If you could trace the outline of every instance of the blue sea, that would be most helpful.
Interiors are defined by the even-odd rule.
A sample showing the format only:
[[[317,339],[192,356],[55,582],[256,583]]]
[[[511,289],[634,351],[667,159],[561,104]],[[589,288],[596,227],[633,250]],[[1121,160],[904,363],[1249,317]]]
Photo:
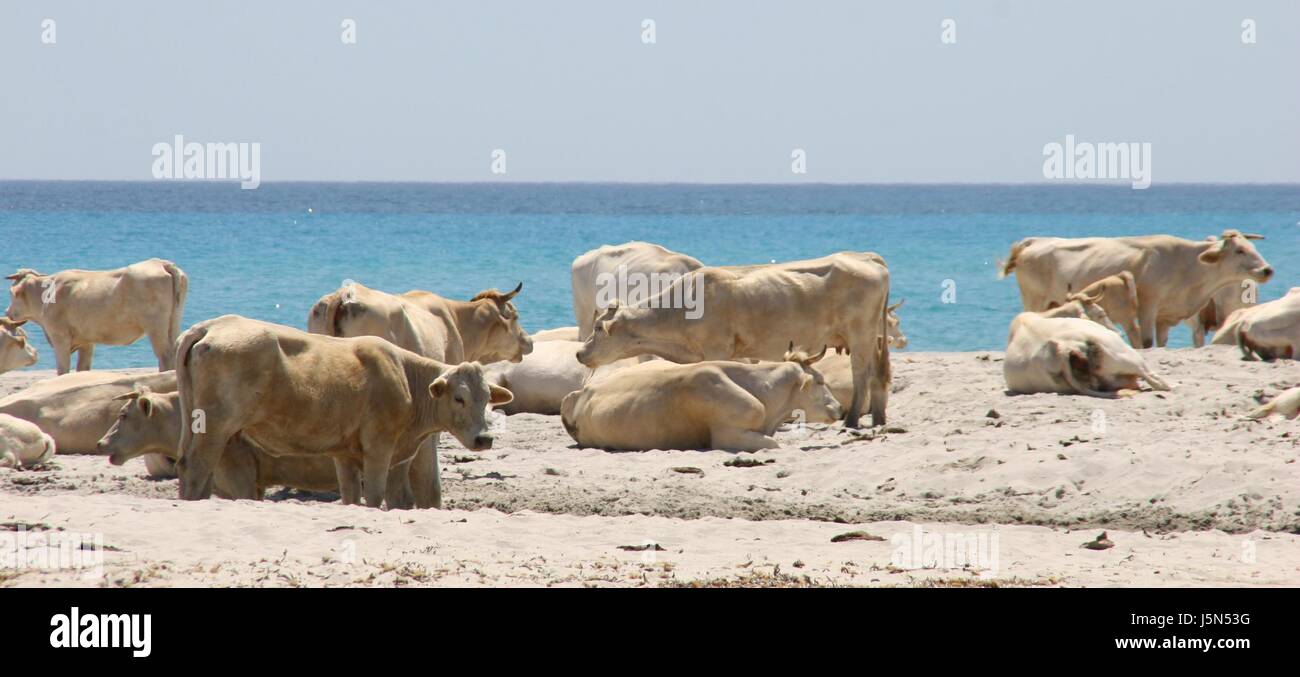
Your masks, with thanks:
[[[1140,191],[1121,185],[810,185],[265,183],[257,190],[241,190],[237,184],[196,182],[0,182],[0,270],[110,269],[155,256],[175,261],[191,276],[184,325],[229,312],[303,328],[310,304],[348,279],[391,292],[420,288],[462,300],[485,288],[525,285],[517,303],[528,331],[573,324],[568,268],[574,257],[598,245],[640,239],[688,253],[709,264],[737,264],[810,258],[845,249],[881,252],[891,268],[894,299],[907,299],[901,314],[911,350],[973,351],[1002,349],[1009,321],[1020,308],[1015,280],[997,280],[996,264],[1013,242],[1028,235],[1105,236],[1163,233],[1198,239],[1230,227],[1266,235],[1258,248],[1280,273],[1260,291],[1265,301],[1300,283],[1300,185],[1159,185]],[[95,367],[154,366],[147,339],[127,347],[98,346]],[[53,356],[38,326],[27,325],[41,353],[38,368],[54,368]],[[955,286],[955,304],[941,301],[946,281]],[[1172,345],[1188,345],[1187,329],[1174,330]]]

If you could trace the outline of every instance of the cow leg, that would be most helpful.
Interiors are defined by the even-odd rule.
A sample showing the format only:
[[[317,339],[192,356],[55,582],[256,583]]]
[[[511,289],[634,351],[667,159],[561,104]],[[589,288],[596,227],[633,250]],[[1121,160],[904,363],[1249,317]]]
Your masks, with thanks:
[[[157,359],[159,371],[166,371],[173,368],[174,360],[174,356],[173,352],[176,348],[168,338],[168,330],[167,326],[148,331],[148,336],[154,353]]]
[[[1142,345],[1142,336],[1138,325],[1135,319],[1124,324],[1124,330],[1128,338],[1130,345],[1135,348],[1140,348]]]
[[[237,435],[231,442],[213,472],[213,482],[215,491],[221,496],[234,500],[261,500],[262,496],[258,489],[258,471],[257,464],[252,452],[238,440]]]
[[[1204,325],[1200,322],[1199,317],[1190,324],[1192,335],[1192,339],[1193,347],[1200,348],[1204,346],[1205,342],[1206,329]]]
[[[350,459],[345,459],[335,456],[333,459],[338,479],[342,505],[355,505],[361,502],[361,467]]]
[[[872,354],[868,364],[869,392],[869,412],[871,413],[873,426],[883,426],[886,422],[886,412],[892,379],[892,368],[890,362],[888,340],[883,333],[876,341],[878,342],[878,352]]]
[[[724,423],[718,423],[710,427],[711,448],[733,451],[754,451],[770,448],[779,448],[779,443],[771,437],[755,431],[740,428]]]
[[[851,401],[845,411],[843,424],[845,428],[859,428],[859,421],[865,402],[868,396],[867,382],[869,357],[866,351],[859,345],[850,347],[850,359],[853,387],[853,393]]]
[[[209,431],[190,435],[187,447],[182,450],[181,457],[177,467],[180,480],[180,497],[184,500],[200,500],[210,498],[212,491],[212,475],[224,455],[224,451],[236,432],[210,430]]]
[[[423,509],[432,508],[442,508],[442,502],[439,461],[437,451],[439,433],[434,433],[425,439],[420,445],[410,465],[409,480],[409,489],[413,494],[416,506]]]
[[[71,358],[72,348],[70,338],[55,335],[47,332],[47,339],[55,354],[56,370],[58,375],[62,375],[68,373],[71,367]]]
[[[1140,305],[1139,314],[1139,324],[1141,332],[1142,342],[1140,346],[1134,346],[1141,348],[1149,348],[1154,347],[1157,323],[1156,318],[1156,307],[1151,304],[1144,304],[1139,300]]]
[[[410,474],[413,458],[404,462],[392,465],[389,470],[387,487],[385,499],[389,509],[410,509],[416,506],[414,495],[412,491]]]
[[[93,359],[94,347],[94,343],[82,346],[76,351],[78,356],[77,363],[77,371],[87,371],[91,369],[91,364]]]
[[[367,506],[377,508],[381,507],[386,496],[388,474],[392,463],[393,451],[392,444],[372,443],[363,445],[363,453],[362,468],[363,482],[362,491]]]
[[[1171,327],[1171,325],[1163,323],[1160,323],[1157,328],[1157,347],[1165,347],[1167,344],[1168,335]]]

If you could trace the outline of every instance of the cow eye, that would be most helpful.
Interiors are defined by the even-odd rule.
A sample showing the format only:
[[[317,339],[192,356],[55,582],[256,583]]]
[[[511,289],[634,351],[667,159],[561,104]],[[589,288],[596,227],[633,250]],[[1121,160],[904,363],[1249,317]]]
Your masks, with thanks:
[[[463,406],[465,404],[465,400],[460,396],[458,395],[454,397],[455,404],[456,403]]]

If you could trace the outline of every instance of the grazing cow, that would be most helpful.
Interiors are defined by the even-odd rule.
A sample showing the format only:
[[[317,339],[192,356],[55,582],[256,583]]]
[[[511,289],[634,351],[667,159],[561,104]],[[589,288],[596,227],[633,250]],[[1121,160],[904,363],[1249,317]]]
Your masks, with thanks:
[[[5,414],[0,414],[0,468],[34,467],[48,462],[56,452],[56,442],[51,436],[45,433],[36,425],[28,421]]]
[[[95,344],[126,345],[148,335],[160,371],[172,369],[173,349],[178,335],[188,288],[188,277],[172,262],[155,258],[110,271],[65,270],[51,275],[43,275],[31,269],[21,269],[6,278],[13,281],[10,291],[12,298],[6,314],[13,321],[32,320],[42,327],[54,352],[58,375],[70,371],[72,352],[78,353],[77,371],[90,370]]]
[[[1192,332],[1192,340],[1194,347],[1204,347],[1207,332],[1214,333],[1226,325],[1228,318],[1239,310],[1254,307],[1257,303],[1246,298],[1253,298],[1253,294],[1248,294],[1247,289],[1255,284],[1250,280],[1243,280],[1236,284],[1231,284],[1218,290],[1204,306],[1187,322]]]
[[[25,322],[13,322],[5,318],[0,318],[0,373],[29,366],[36,363],[39,358],[35,347],[31,345],[25,332],[20,326]]]
[[[424,439],[435,432],[448,431],[470,450],[490,449],[493,441],[484,418],[487,407],[510,401],[510,391],[486,383],[481,365],[471,362],[453,366],[420,356],[377,337],[335,338],[232,315],[196,323],[181,336],[177,352],[177,382],[183,419],[202,417],[205,429],[196,432],[193,425],[181,427],[179,470],[182,499],[195,500],[210,496],[212,474],[231,439],[241,433],[269,453],[289,455],[327,455],[333,458],[344,504],[358,503],[363,491],[367,505],[378,508],[385,499],[390,468],[408,462]]]
[[[175,371],[143,374],[124,374],[109,372],[76,372],[41,381],[24,390],[0,399],[0,412],[34,423],[53,437],[61,453],[98,454],[97,442],[113,424],[122,408],[114,399],[144,386],[157,393],[173,392],[176,388]],[[152,477],[174,477],[171,461],[164,456],[149,453],[144,460]]]
[[[1045,310],[1052,301],[1063,301],[1072,289],[1083,289],[1101,279],[1127,271],[1131,272],[1137,285],[1138,325],[1142,338],[1141,347],[1166,346],[1169,328],[1192,316],[1222,287],[1246,278],[1262,283],[1271,278],[1273,271],[1249,240],[1262,238],[1226,229],[1218,240],[1210,241],[1192,241],[1165,235],[1107,238],[1026,238],[1012,246],[1008,260],[999,267],[1000,278],[1015,271],[1025,311]]]
[[[1248,418],[1256,420],[1264,419],[1275,414],[1280,415],[1287,419],[1292,420],[1300,416],[1300,387],[1293,387],[1281,393],[1265,404],[1249,414]]]
[[[1126,270],[1114,275],[1103,278],[1086,286],[1079,293],[1101,307],[1107,319],[1106,324],[1117,331],[1116,326],[1123,328],[1131,345],[1137,347],[1142,346],[1136,281],[1132,273]],[[1056,305],[1054,301],[1049,303],[1049,307]]]
[[[818,259],[731,269],[706,267],[676,281],[658,297],[636,306],[607,308],[577,356],[580,362],[594,368],[626,357],[649,354],[677,363],[733,359],[781,360],[789,340],[801,345],[826,345],[844,350],[850,355],[855,392],[845,414],[845,427],[857,427],[863,409],[869,405],[873,425],[884,425],[891,377],[887,333],[888,317],[889,271],[879,254],[842,252]],[[687,309],[673,307],[672,299],[688,297],[680,285],[699,285],[701,300],[698,316],[693,317]]]
[[[1229,318],[1233,334],[1245,360],[1254,360],[1258,358],[1268,361],[1278,358],[1295,359],[1300,358],[1300,287],[1294,287],[1282,298],[1257,305]],[[1226,324],[1220,334],[1229,328]]]
[[[634,241],[619,245],[604,245],[576,257],[571,267],[571,280],[575,318],[579,327],[578,340],[585,341],[591,334],[596,317],[612,302],[633,305],[668,286],[675,278],[703,267],[700,261],[687,255],[674,252],[659,245],[644,242]],[[626,291],[626,298],[611,297],[608,291],[615,288],[610,284]]]
[[[564,397],[561,418],[568,433],[582,446],[618,450],[681,449],[719,449],[749,451],[780,446],[771,436],[795,411],[802,411],[808,423],[833,422],[840,417],[842,409],[813,365],[827,352],[825,347],[816,357],[790,350],[783,362],[746,363],[727,361],[710,361],[688,364],[651,364],[623,369]]]
[[[577,326],[563,327],[539,331],[529,336],[535,344],[541,342],[561,340],[564,341],[579,341],[579,331]]]
[[[314,491],[338,491],[337,471],[331,458],[323,456],[276,456],[268,454],[242,435],[236,435],[230,441],[213,474],[213,492],[221,498],[262,500],[267,487],[281,486]],[[97,444],[98,451],[109,455],[110,464],[119,466],[140,455],[160,454],[174,461],[177,457],[182,425],[189,424],[181,417],[178,392],[156,394],[143,387],[115,398],[121,405],[118,417]]]
[[[654,358],[647,356],[622,360],[592,370],[577,361],[576,354],[583,344],[576,341],[551,340],[533,344],[533,350],[518,363],[498,362],[485,365],[484,370],[489,382],[510,390],[513,396],[512,401],[499,408],[504,414],[530,413],[552,415],[559,414],[563,398],[571,392],[581,389],[584,384],[607,373]]]
[[[470,361],[488,363],[500,361],[518,362],[533,349],[532,341],[520,325],[513,299],[522,290],[522,282],[509,294],[493,290],[482,291],[467,302],[455,301],[426,291],[414,290],[395,296],[354,283],[320,298],[308,316],[308,330],[312,333],[338,337],[377,336],[427,358],[453,364]],[[437,433],[421,443],[421,449],[409,463],[395,468],[389,479],[389,507],[441,507],[440,470],[437,457]]]
[[[1041,313],[1023,312],[1012,321],[1004,365],[1004,377],[1010,391],[1020,393],[1050,393],[1081,394],[1099,397],[1112,397],[1115,391],[1139,388],[1139,378],[1144,379],[1156,390],[1169,390],[1168,386],[1150,371],[1137,351],[1125,343],[1118,333],[1090,320],[1071,317],[1044,317]]]

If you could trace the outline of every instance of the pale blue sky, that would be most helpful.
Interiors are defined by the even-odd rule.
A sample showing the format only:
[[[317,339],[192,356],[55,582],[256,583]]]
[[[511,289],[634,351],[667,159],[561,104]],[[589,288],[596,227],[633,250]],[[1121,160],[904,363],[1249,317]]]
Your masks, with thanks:
[[[0,2],[0,179],[150,179],[151,147],[179,132],[196,141],[254,141],[262,143],[262,180],[499,181],[489,171],[491,149],[505,148],[511,181],[852,182],[1040,182],[1043,145],[1072,133],[1081,141],[1152,142],[1154,181],[1300,182],[1300,3],[1290,0],[1201,1],[855,0],[564,1],[350,2],[304,0],[207,2],[139,1]],[[807,149],[809,174],[790,174],[791,149]],[[340,43],[340,21],[358,21],[358,45]],[[956,19],[958,44],[940,44],[941,20]],[[57,45],[40,44],[41,20],[57,21]],[[641,20],[657,21],[657,45],[641,44]],[[1258,44],[1241,44],[1243,18],[1257,21]]]

